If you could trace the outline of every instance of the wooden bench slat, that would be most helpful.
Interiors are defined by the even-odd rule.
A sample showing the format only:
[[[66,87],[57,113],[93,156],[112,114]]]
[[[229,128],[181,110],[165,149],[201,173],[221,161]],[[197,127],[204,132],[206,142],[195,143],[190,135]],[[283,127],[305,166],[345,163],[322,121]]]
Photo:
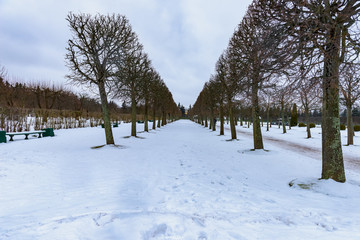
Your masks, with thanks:
[[[10,141],[14,141],[13,138],[16,135],[25,135],[25,140],[28,140],[28,136],[32,134],[39,134],[38,138],[41,138],[41,134],[46,133],[46,131],[40,130],[42,131],[38,131],[24,132],[20,132],[6,133],[6,136],[7,134],[10,138],[9,142]]]
[[[5,134],[8,135],[20,135],[31,134],[35,134],[44,133],[47,131],[33,131],[31,132],[9,132]]]

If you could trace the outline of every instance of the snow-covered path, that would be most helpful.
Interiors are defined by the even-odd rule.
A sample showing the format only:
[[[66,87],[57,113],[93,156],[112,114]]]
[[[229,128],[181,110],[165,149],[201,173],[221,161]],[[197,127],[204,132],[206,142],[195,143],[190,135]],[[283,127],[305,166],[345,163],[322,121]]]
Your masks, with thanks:
[[[279,131],[282,131],[282,129],[274,129],[278,133],[269,135],[267,131],[266,133],[264,126],[263,129],[263,139],[265,145],[269,144],[277,146],[283,149],[289,150],[293,152],[307,156],[311,158],[321,160],[322,158],[321,142],[319,138],[322,136],[317,136],[317,144],[314,144],[313,139],[304,139],[304,137],[295,136],[288,133],[286,133],[291,136],[283,136],[287,134],[284,134],[279,135]],[[360,157],[358,151],[350,151],[354,148],[360,146],[357,145],[353,146],[343,146],[343,154],[345,167],[360,172]],[[249,138],[254,139],[251,130],[253,130],[246,127],[238,127],[236,130],[238,134],[240,134]],[[342,130],[342,141],[346,142],[345,138],[347,137]],[[316,129],[315,133],[320,134],[319,129]],[[230,127],[226,126],[225,129],[230,130]],[[300,129],[295,127],[296,131]],[[295,134],[299,135],[299,131]],[[271,131],[275,131],[272,128]],[[291,130],[287,130],[288,132]],[[358,138],[358,136],[355,137]]]
[[[155,131],[140,134],[142,138],[122,138],[129,133],[129,125],[125,124],[114,130],[116,141],[121,147],[89,148],[102,144],[104,140],[103,129],[81,129],[57,131],[54,138],[33,139],[28,141],[21,140],[0,145],[0,239],[59,239],[63,240],[92,239],[235,239],[355,239],[360,239],[360,175],[355,172],[347,172],[348,181],[344,184],[316,180],[320,173],[321,162],[273,146],[270,152],[250,151],[253,143],[247,138],[241,138],[237,141],[227,141],[228,137],[220,136],[190,121],[181,120]],[[289,187],[289,183],[296,178],[313,185],[308,189]]]

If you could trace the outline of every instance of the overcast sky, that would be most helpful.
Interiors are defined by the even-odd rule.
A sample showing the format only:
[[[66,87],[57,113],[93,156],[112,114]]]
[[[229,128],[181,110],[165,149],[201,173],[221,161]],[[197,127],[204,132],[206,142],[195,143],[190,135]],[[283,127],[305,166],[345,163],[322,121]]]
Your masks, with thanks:
[[[64,64],[65,48],[70,37],[70,32],[65,18],[69,11],[77,13],[106,14],[118,13],[127,16],[134,30],[138,35],[140,40],[153,63],[173,95],[175,101],[180,103],[187,107],[195,102],[197,97],[203,86],[213,72],[215,64],[222,51],[227,47],[228,41],[237,26],[240,22],[248,6],[252,2],[248,0],[103,0],[99,1],[91,0],[0,0],[0,64],[8,70],[9,77],[23,81],[43,81],[61,83],[67,83],[64,76],[69,72]]]

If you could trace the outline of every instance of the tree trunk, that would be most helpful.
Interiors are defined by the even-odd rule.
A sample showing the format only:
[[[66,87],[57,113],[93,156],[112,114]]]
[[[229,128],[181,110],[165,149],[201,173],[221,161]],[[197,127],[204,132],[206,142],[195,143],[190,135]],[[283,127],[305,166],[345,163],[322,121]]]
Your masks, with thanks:
[[[220,104],[220,135],[224,135],[224,111],[222,101]]]
[[[348,103],[347,106],[347,135],[348,133],[347,141],[347,145],[353,145],[354,131],[352,115],[352,105]]]
[[[340,63],[339,50],[341,35],[340,25],[329,31],[324,57],[324,70],[322,83],[323,89],[323,102],[322,125],[322,179],[332,179],[339,182],[346,182],[341,142],[339,110],[339,65]]]
[[[106,139],[106,144],[114,144],[114,140],[112,132],[111,124],[110,119],[110,115],[109,111],[108,104],[107,96],[104,82],[102,81],[100,81],[98,85],[101,102],[103,116],[105,133]]]
[[[253,80],[252,87],[252,107],[253,127],[253,133],[254,145],[254,149],[263,149],[263,142],[260,124],[259,113],[260,113],[258,95],[258,84],[256,80]]]
[[[231,100],[228,101],[229,109],[229,113],[230,123],[231,135],[231,139],[233,139],[233,140],[237,138],[236,132],[235,121],[233,112],[233,108]]]
[[[281,116],[282,120],[283,134],[287,133],[286,132],[285,118],[284,111],[284,104],[282,101],[281,106]]]
[[[212,131],[216,131],[216,120],[214,115],[214,111],[212,107],[211,112],[211,120],[210,118],[211,123],[211,127]]]
[[[148,126],[148,101],[149,100],[145,99],[145,104],[144,109],[145,107],[144,112],[144,131],[148,132],[149,131]]]
[[[289,116],[287,115],[286,119],[287,117],[287,121],[289,125],[289,130],[291,130],[291,124],[289,120]]]
[[[166,124],[166,114],[165,110],[163,110],[162,119],[161,126],[165,126]]]
[[[158,118],[157,124],[157,128],[160,128],[161,126],[161,115],[159,115]]]
[[[156,128],[156,106],[155,108],[156,104],[154,102],[153,106],[153,110],[152,117],[153,121],[152,128],[154,131]]]
[[[205,115],[205,125],[206,129],[208,126],[208,122],[207,115]]]
[[[309,107],[307,106],[305,106],[305,115],[307,130],[307,138],[311,138],[311,134],[310,121]]]
[[[267,130],[265,131],[269,131],[269,122],[270,118],[269,120],[270,116],[270,109],[267,105],[267,110],[266,108],[267,112]]]
[[[136,116],[136,103],[135,96],[131,96],[131,110],[132,108],[131,116],[131,120],[132,124],[131,129],[131,136],[135,136],[136,138],[136,119],[137,121]]]

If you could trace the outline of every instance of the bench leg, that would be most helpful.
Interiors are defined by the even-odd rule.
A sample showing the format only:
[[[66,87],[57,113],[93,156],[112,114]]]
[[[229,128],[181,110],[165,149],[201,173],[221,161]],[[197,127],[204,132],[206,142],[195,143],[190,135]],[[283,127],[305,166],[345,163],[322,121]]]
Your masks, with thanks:
[[[25,140],[28,140],[28,135],[30,134],[25,134]]]
[[[13,135],[8,135],[10,136],[10,140],[8,141],[15,141],[13,139]]]
[[[39,138],[41,138],[42,137],[42,133],[39,133],[38,139]]]

